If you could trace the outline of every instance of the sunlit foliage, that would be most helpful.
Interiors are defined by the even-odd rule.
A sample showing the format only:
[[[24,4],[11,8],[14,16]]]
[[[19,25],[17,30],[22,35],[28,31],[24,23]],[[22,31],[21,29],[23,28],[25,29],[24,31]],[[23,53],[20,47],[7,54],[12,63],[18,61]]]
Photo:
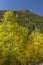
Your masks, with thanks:
[[[10,11],[5,12],[4,17],[2,20],[2,22],[0,22],[0,65],[26,65],[31,64],[31,65],[41,62],[39,61],[43,61],[43,33],[41,33],[41,31],[37,28],[39,27],[36,28],[34,23],[31,22],[32,20],[29,22],[29,27],[27,22],[27,24],[26,25],[24,18],[24,16],[27,17],[25,16],[25,10],[23,14],[24,14],[23,16],[22,14],[22,17],[21,21],[19,19],[19,14],[12,15],[15,13],[11,10],[12,11],[8,10]],[[22,25],[19,23],[18,24],[18,20],[20,23],[22,21],[23,22],[24,19],[24,23],[22,23]],[[28,19],[28,18],[25,19],[27,19],[28,22]],[[22,13],[22,11],[20,12]],[[23,24],[25,23],[25,25]]]

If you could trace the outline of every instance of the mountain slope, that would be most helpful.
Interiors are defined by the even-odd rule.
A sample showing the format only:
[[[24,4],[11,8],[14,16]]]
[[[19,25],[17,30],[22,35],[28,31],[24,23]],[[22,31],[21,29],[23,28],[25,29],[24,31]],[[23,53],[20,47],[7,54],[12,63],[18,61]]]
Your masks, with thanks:
[[[6,10],[4,11],[0,11],[0,65],[15,65],[13,64],[18,65],[36,65],[37,63],[37,65],[42,62],[43,62],[43,17],[36,14],[29,12],[31,11],[25,10],[16,11],[8,10],[9,11]]]
[[[14,13],[13,12],[14,17],[16,15],[18,15],[18,19],[17,23],[18,23],[22,26],[28,27],[26,28],[33,30],[31,29],[35,30],[36,26],[40,31],[41,32],[43,32],[43,17],[36,14],[29,12],[31,11],[25,10],[22,10],[18,11],[13,11]],[[0,22],[1,20],[2,19],[4,14],[6,11],[7,10],[3,11],[0,11]]]

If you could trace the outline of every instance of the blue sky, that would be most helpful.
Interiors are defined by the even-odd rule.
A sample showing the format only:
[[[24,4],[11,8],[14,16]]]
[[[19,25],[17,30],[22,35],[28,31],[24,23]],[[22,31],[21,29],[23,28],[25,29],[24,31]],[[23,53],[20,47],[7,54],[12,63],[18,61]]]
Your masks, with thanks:
[[[43,16],[43,0],[0,0],[0,10],[10,10],[8,9],[13,10],[25,10],[23,9],[28,10],[29,10],[33,12]]]

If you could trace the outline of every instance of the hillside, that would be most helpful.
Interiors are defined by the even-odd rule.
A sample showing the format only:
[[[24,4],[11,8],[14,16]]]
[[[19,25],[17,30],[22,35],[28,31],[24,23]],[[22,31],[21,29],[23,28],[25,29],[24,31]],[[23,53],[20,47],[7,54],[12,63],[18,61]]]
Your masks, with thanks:
[[[6,11],[8,10],[3,11],[5,10],[0,10],[0,65],[36,65],[37,63],[37,65],[43,62],[43,17],[31,12],[27,10],[23,10],[15,11],[10,10]]]
[[[42,16],[40,16],[27,10],[19,10],[19,11],[13,11],[13,15],[18,15],[18,21],[17,22],[19,25],[24,26],[27,28],[31,29],[31,28],[36,28],[37,27],[40,30],[40,32],[43,32],[43,17]],[[2,10],[0,11],[0,22],[2,20],[3,16],[6,11],[6,10],[4,11],[4,10]],[[34,30],[36,30],[34,29]],[[33,29],[32,29],[33,30]]]

